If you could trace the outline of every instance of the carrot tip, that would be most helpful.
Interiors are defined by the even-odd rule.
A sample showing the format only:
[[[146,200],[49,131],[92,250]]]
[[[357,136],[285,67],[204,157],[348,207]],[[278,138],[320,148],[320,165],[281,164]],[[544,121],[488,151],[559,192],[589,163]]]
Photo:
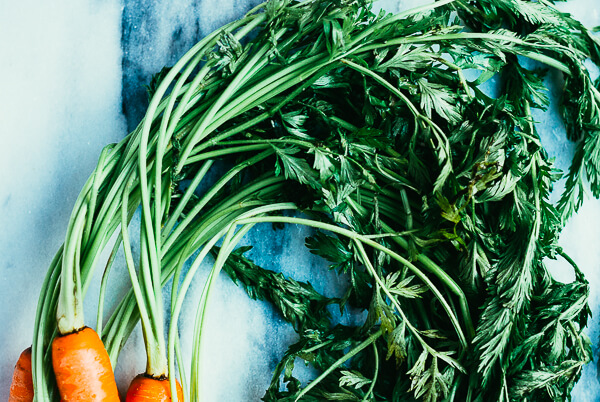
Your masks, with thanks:
[[[145,374],[140,374],[133,379],[128,390],[126,397],[126,402],[134,402],[167,401],[171,401],[171,392],[169,379],[165,377],[158,378]],[[179,381],[177,381],[177,398],[179,402],[184,402],[183,392]]]
[[[31,358],[32,350],[30,346],[22,352],[17,361],[13,374],[9,395],[8,402],[28,402],[33,401],[34,395],[34,390],[32,376],[32,363]]]
[[[65,401],[102,401],[119,402],[119,397],[109,356],[101,340],[96,332],[87,326],[80,330],[56,337],[52,344],[52,361],[57,384],[61,397]]]

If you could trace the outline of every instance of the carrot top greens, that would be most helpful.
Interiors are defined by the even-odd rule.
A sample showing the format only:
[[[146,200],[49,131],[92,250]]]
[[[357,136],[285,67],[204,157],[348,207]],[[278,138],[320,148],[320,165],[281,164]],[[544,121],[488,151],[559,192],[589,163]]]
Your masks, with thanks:
[[[58,303],[58,325],[79,326],[81,303],[100,253],[117,232],[113,255],[123,247],[134,286],[104,323],[102,296],[99,302],[98,328],[113,363],[141,316],[145,337],[155,351],[147,364],[170,378],[172,396],[176,394],[174,370],[178,370],[187,400],[201,400],[201,335],[215,280],[222,270],[254,298],[269,301],[299,334],[276,367],[264,401],[390,401],[566,400],[591,355],[590,341],[582,332],[589,316],[588,283],[576,264],[559,247],[558,238],[565,221],[581,206],[586,179],[594,196],[600,196],[600,91],[586,69],[586,59],[600,66],[600,38],[547,1],[499,0],[443,0],[397,14],[373,13],[369,2],[350,0],[269,1],[198,42],[176,65],[157,74],[150,85],[151,100],[145,117],[134,132],[102,153],[98,166],[78,199],[65,244],[51,265],[40,300],[33,348],[35,395],[41,400],[54,391],[45,351],[55,332]],[[258,223],[305,225],[315,230],[305,244],[349,282],[343,298],[325,297],[308,284],[259,267],[237,243]],[[561,71],[565,81],[560,105],[569,137],[578,147],[560,200],[555,206],[549,199],[553,184],[561,177],[543,149],[531,109],[547,109],[549,102],[544,77],[549,68]],[[197,310],[193,351],[181,351],[178,324],[186,294],[198,270],[211,254],[215,258]],[[557,282],[544,265],[547,258],[566,258],[576,275],[572,283]],[[328,308],[332,307],[366,313],[359,325],[335,324]],[[322,372],[306,386],[293,372],[298,357]],[[167,342],[163,338],[164,326],[162,288],[171,280]],[[140,257],[135,262],[130,245],[133,233],[139,233]],[[103,290],[114,259],[109,259],[103,280]],[[192,355],[192,367],[185,366],[183,356]]]

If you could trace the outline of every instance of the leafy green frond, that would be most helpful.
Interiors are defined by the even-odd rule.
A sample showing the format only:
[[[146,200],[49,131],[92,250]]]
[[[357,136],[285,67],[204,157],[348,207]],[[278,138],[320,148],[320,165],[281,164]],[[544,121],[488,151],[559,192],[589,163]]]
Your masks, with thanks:
[[[431,118],[433,109],[440,116],[451,123],[456,124],[460,122],[461,115],[456,105],[456,93],[444,85],[428,82],[426,79],[422,78],[418,80],[418,85],[420,92],[420,107],[424,110],[426,115]]]

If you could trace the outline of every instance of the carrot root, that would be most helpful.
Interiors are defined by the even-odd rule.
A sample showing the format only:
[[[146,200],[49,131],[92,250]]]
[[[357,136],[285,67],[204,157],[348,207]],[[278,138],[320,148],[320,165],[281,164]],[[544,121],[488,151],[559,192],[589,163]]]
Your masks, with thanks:
[[[16,364],[13,374],[8,401],[9,402],[31,402],[34,398],[34,390],[32,376],[32,367],[31,346],[22,352]]]
[[[105,348],[97,333],[91,328],[85,327],[80,330],[67,335],[62,335],[55,338],[52,344],[52,361],[58,387],[62,400],[66,402],[77,401],[94,401],[119,402],[119,396],[110,360]]]
[[[136,376],[131,383],[126,396],[126,402],[165,402],[172,401],[171,396],[170,383],[168,379],[158,379],[145,374],[141,374]],[[179,381],[177,381],[177,397],[179,402],[184,402],[183,392]]]

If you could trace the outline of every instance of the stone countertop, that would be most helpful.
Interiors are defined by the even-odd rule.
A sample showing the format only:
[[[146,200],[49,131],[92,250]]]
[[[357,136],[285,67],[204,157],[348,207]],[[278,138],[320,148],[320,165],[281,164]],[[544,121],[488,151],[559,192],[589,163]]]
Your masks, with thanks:
[[[145,109],[146,96],[144,86],[152,75],[166,65],[171,65],[197,40],[223,24],[240,16],[255,4],[256,0],[175,0],[171,1],[61,0],[50,2],[32,0],[10,1],[0,1],[0,310],[0,366],[0,400],[6,400],[13,368],[19,353],[30,344],[38,295],[46,269],[63,240],[73,203],[95,164],[103,146],[121,139],[136,126]],[[219,282],[209,315],[205,342],[211,345],[205,356],[205,401],[259,401],[270,380],[271,370],[295,335],[266,304],[250,300],[243,291],[226,279]],[[587,330],[594,346],[594,356],[597,362],[600,321],[600,202],[589,199],[565,228],[561,243],[585,272],[591,284],[590,306],[594,314]],[[331,295],[341,287],[339,277],[321,269],[317,260],[302,250],[307,230],[293,226],[276,238],[266,240],[261,234],[271,229],[264,226],[248,235],[267,268],[280,270],[300,280],[310,280],[317,289]],[[537,114],[544,143],[561,168],[566,167],[573,151],[572,145],[564,141],[563,128],[555,108],[547,114]],[[116,371],[117,380],[123,390],[135,375],[146,368],[141,333],[138,328],[120,356]],[[600,401],[600,386],[596,365],[592,363],[585,368],[583,377],[575,388],[573,401]],[[577,0],[559,5],[590,27],[600,25],[600,4],[595,0]],[[194,316],[204,277],[199,275],[182,315]],[[91,287],[85,309],[86,321],[95,323],[98,287]],[[416,2],[387,0],[378,3],[391,12],[407,8]],[[123,293],[116,279],[111,279],[108,301]],[[551,262],[552,269],[559,278],[564,267],[558,262]],[[181,325],[182,334],[192,325],[184,320]],[[183,335],[183,347],[192,341]]]

